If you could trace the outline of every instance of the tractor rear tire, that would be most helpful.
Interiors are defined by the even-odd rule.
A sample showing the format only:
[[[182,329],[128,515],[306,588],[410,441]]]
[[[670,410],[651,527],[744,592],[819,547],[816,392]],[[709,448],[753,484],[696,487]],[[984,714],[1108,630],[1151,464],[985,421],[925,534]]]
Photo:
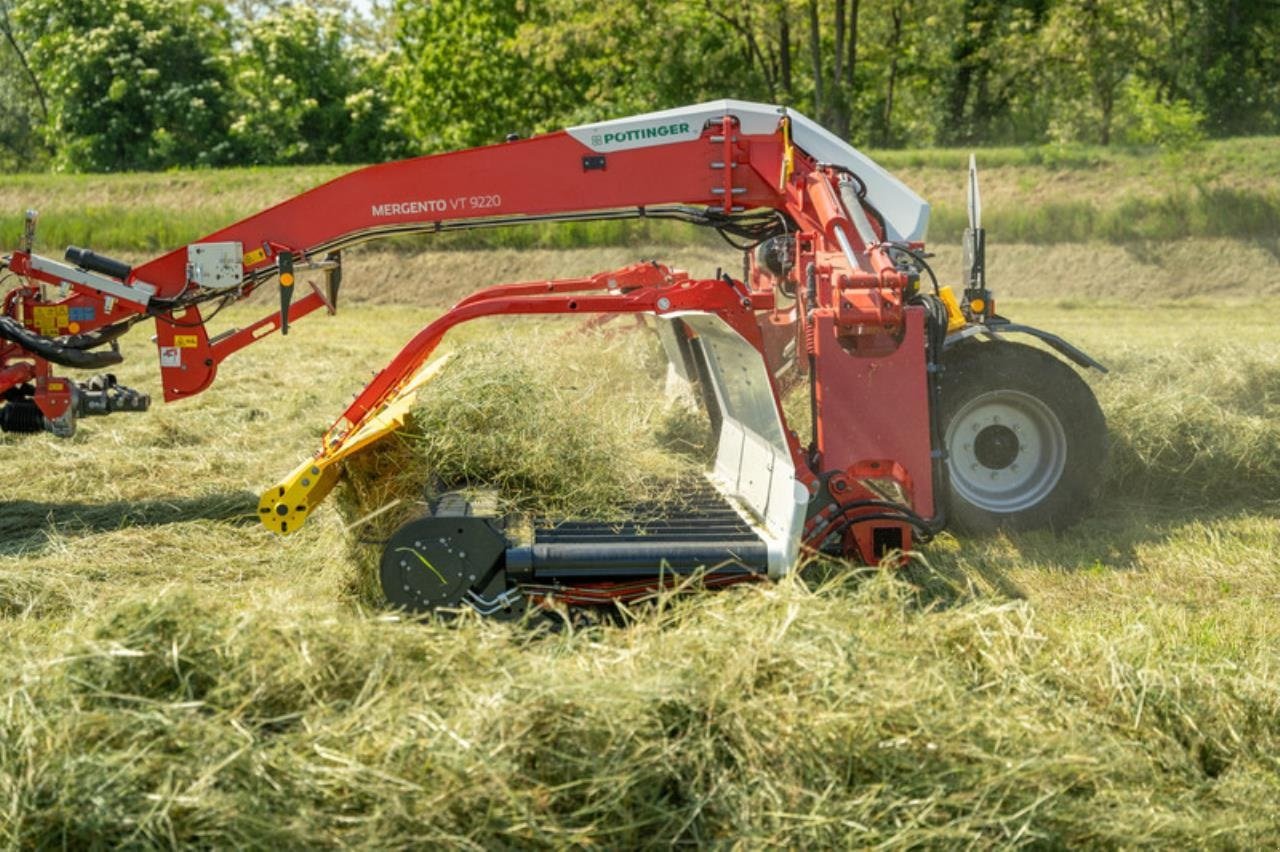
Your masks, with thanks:
[[[1004,341],[982,342],[970,340],[961,343],[944,354],[940,394],[940,432],[948,457],[949,485],[945,496],[949,528],[964,533],[984,533],[998,530],[1064,529],[1080,519],[1089,506],[1103,479],[1108,446],[1105,418],[1091,389],[1072,367],[1040,348]]]

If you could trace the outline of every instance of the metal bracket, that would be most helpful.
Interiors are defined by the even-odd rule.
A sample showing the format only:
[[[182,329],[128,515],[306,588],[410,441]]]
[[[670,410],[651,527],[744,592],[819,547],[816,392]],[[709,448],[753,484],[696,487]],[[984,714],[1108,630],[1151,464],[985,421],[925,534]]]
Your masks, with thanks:
[[[1038,338],[1062,355],[1082,368],[1093,368],[1104,374],[1110,372],[1106,367],[1077,347],[1055,334],[1030,326],[1011,322],[1000,317],[994,317],[990,323],[971,325],[946,338],[944,350],[950,348],[963,340],[980,334],[995,338],[1007,333],[1022,333]]]
[[[30,269],[59,280],[79,285],[145,308],[156,292],[156,288],[146,283],[136,282],[132,285],[127,285],[110,278],[80,269],[76,267],[36,255],[31,255],[28,264]]]

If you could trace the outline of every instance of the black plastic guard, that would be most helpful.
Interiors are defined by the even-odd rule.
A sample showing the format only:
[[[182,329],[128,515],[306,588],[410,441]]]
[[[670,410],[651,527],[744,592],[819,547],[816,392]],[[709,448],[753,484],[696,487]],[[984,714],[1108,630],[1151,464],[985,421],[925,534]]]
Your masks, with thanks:
[[[1035,327],[1010,321],[1001,317],[997,316],[985,325],[971,327],[975,333],[996,337],[1008,333],[1022,333],[1038,338],[1069,360],[1083,368],[1093,368],[1104,374],[1110,372],[1106,367],[1083,351],[1057,335]],[[944,348],[948,348],[971,335],[962,334],[947,338]]]

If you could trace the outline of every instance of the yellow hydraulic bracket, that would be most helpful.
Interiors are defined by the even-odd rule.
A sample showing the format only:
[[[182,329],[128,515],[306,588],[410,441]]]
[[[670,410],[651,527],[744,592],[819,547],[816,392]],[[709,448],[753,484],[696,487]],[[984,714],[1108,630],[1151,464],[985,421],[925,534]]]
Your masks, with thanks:
[[[942,286],[939,290],[939,296],[948,313],[948,332],[952,333],[962,328],[968,323],[951,286]]]
[[[360,426],[322,449],[316,456],[303,462],[281,481],[263,493],[259,505],[259,517],[264,526],[276,533],[287,535],[297,531],[312,511],[332,489],[341,471],[339,464],[342,460],[375,443],[403,426],[419,390],[438,375],[450,356],[445,356],[425,365],[371,417],[366,418]]]
[[[780,173],[779,192],[785,192],[787,184],[794,170],[794,148],[791,141],[791,123],[789,117],[784,117],[781,123],[783,140],[783,154]]]

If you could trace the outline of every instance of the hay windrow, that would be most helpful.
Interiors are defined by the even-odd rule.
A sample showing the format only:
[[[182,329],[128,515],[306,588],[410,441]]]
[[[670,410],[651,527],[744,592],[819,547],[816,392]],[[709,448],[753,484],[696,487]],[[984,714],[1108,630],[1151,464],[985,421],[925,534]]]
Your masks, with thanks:
[[[1117,494],[1175,504],[1210,500],[1253,501],[1280,501],[1280,359],[1273,350],[1202,344],[1141,353],[1113,360],[1111,374],[1095,384],[1110,427],[1111,443],[1108,490]]]
[[[1280,834],[1274,794],[1280,787],[1280,619],[1280,523],[1259,482],[1212,502],[1189,500],[1204,466],[1167,478],[1171,492],[1133,491],[1139,468],[1128,466],[1090,518],[1068,533],[937,539],[927,553],[942,588],[980,577],[983,590],[931,607],[905,575],[830,566],[822,585],[791,581],[658,602],[624,625],[548,632],[466,617],[448,623],[395,621],[389,613],[339,599],[351,572],[342,526],[325,506],[301,534],[278,540],[228,512],[255,512],[247,493],[293,467],[329,414],[421,323],[406,309],[352,306],[345,313],[244,351],[209,392],[173,411],[173,424],[200,442],[141,453],[158,428],[150,418],[91,418],[77,441],[0,437],[11,473],[0,515],[0,842],[6,847],[464,848],[665,847],[673,845],[825,847],[1272,848]],[[1242,416],[1266,418],[1274,399],[1272,304],[1248,313],[1228,305],[1143,309],[1087,304],[1026,318],[1079,343],[1114,369],[1094,382],[1114,429],[1170,439],[1181,421],[1143,411],[1177,411],[1174,387]],[[357,459],[406,476],[409,444],[385,443],[386,457]],[[122,381],[145,387],[155,368],[153,357],[123,364]],[[385,505],[388,485],[365,477],[367,504]],[[1202,340],[1204,351],[1164,352],[1177,340]],[[246,325],[261,313],[232,306],[225,316]],[[278,377],[270,405],[261,401],[263,375]],[[376,520],[350,534],[377,539]],[[559,339],[538,329],[535,350]]]
[[[226,607],[176,589],[137,598],[70,626],[4,676],[14,700],[0,720],[0,781],[22,822],[0,825],[1,837],[23,844],[359,845],[376,836],[378,845],[561,846],[565,842],[620,847],[691,843],[812,846],[954,844],[1186,844],[1216,831],[1241,846],[1264,841],[1280,828],[1265,802],[1274,790],[1278,685],[1265,640],[1244,638],[1230,666],[1212,654],[1161,651],[1165,643],[1195,635],[1171,607],[1146,613],[1162,631],[1108,638],[1043,619],[1026,603],[977,602],[939,613],[913,607],[913,590],[886,573],[855,581],[847,573],[814,591],[797,582],[666,601],[631,624],[550,635],[475,619],[408,625],[338,616],[330,607]]]
[[[420,392],[405,428],[348,461],[336,504],[345,523],[352,526],[352,553],[360,567],[352,589],[378,599],[372,575],[380,542],[405,520],[424,511],[430,499],[450,491],[497,496],[496,511],[556,518],[589,517],[609,520],[637,503],[662,504],[680,475],[700,470],[710,442],[704,416],[672,405],[663,394],[665,363],[656,336],[645,327],[624,326],[621,318],[597,330],[560,322],[537,325],[518,336],[501,336],[462,348],[433,382]]]

